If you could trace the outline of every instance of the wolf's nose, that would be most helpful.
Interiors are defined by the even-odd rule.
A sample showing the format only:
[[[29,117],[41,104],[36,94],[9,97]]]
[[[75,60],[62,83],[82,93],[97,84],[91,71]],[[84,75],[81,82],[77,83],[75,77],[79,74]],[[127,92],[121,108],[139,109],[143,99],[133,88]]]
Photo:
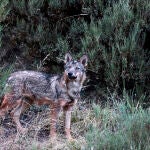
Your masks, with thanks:
[[[70,77],[74,74],[71,72],[69,72],[68,75]]]

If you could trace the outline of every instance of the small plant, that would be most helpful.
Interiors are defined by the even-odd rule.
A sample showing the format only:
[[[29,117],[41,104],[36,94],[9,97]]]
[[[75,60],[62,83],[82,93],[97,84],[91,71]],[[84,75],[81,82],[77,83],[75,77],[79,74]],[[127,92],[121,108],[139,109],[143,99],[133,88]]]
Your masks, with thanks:
[[[5,90],[4,92],[4,87],[6,83],[6,81],[8,77],[12,71],[13,69],[13,65],[8,68],[9,69],[4,70],[0,70],[0,97],[1,98],[1,96],[4,94]],[[1,99],[0,99],[0,100],[1,100]]]

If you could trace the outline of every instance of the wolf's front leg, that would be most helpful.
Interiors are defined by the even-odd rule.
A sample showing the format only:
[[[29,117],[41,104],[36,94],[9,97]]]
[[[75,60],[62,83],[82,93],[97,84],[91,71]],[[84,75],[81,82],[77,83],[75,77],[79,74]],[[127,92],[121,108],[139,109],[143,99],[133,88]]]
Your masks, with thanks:
[[[73,100],[66,104],[63,108],[63,109],[65,113],[65,131],[66,137],[67,139],[72,141],[73,139],[70,132],[71,132],[71,128],[70,130],[71,126],[71,114],[73,106],[77,103],[77,99]]]
[[[52,104],[50,108],[51,108],[50,112],[51,110],[50,115],[51,115],[50,124],[50,133],[51,139],[55,139],[56,137],[56,125],[58,117],[59,111],[60,111],[60,107],[56,104]]]
[[[71,133],[69,132],[71,132],[70,128],[71,124],[71,108],[67,109],[69,110],[65,110],[65,130],[66,138],[69,140],[73,140],[72,136],[71,138]]]

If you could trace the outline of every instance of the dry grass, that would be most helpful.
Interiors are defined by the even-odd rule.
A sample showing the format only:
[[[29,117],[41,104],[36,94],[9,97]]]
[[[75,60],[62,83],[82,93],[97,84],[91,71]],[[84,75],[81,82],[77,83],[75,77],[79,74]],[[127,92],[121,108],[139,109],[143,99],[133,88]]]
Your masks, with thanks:
[[[16,128],[13,122],[8,118],[5,119],[0,126],[0,150],[50,150],[48,149],[57,150],[88,150],[106,149],[110,150],[115,149],[134,149],[141,150],[145,149],[148,150],[150,141],[149,138],[150,119],[149,118],[150,110],[145,110],[140,107],[139,108],[135,107],[130,108],[124,103],[118,103],[111,108],[109,105],[103,108],[99,105],[93,104],[93,105],[81,107],[81,104],[78,104],[74,109],[72,113],[72,125],[71,123],[72,131],[72,135],[75,140],[72,142],[67,141],[64,135],[64,131],[63,129],[64,125],[63,120],[63,113],[61,113],[58,121],[57,132],[58,134],[56,140],[51,141],[49,134],[50,130],[50,123],[49,108],[35,109],[32,108],[28,111],[22,115],[21,120],[22,124],[28,128],[29,130],[27,134],[22,135],[16,132]]]
[[[0,126],[0,149],[3,150],[10,150],[8,149],[15,150],[24,150],[29,149],[27,150],[32,150],[41,149],[39,150],[46,149],[51,149],[56,150],[63,149],[67,150],[74,149],[84,149],[86,146],[86,141],[84,135],[87,130],[89,120],[91,123],[90,114],[91,116],[90,109],[79,110],[79,106],[76,106],[72,114],[72,133],[74,140],[73,142],[68,142],[64,135],[63,125],[64,127],[63,118],[63,113],[61,113],[59,118],[58,120],[57,133],[58,133],[57,137],[55,141],[51,141],[49,133],[50,131],[49,126],[50,128],[50,123],[49,108],[47,108],[43,111],[37,111],[29,110],[24,113],[21,117],[21,119],[22,125],[27,127],[28,129],[28,133],[24,134],[20,134],[20,133],[16,131],[16,129],[15,125],[9,117],[4,120]]]

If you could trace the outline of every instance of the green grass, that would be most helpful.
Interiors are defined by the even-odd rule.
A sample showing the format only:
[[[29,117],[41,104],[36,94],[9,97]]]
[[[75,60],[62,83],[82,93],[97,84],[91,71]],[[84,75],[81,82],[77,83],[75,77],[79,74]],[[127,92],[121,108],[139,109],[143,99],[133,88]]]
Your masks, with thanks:
[[[150,116],[150,111],[148,110],[143,110],[141,107],[137,108],[133,113],[131,110],[125,103],[117,103],[113,108],[109,108],[107,107],[103,109],[98,105],[93,105],[93,113],[96,120],[97,120],[95,124],[91,124],[89,130],[86,134],[86,138],[87,144],[88,144],[87,149],[108,149],[106,150],[126,149],[131,150],[129,149],[144,150],[142,149],[147,150],[150,148],[150,138],[149,140],[150,134],[149,130],[150,126],[150,119],[149,114]]]
[[[6,81],[9,75],[12,71],[13,69],[13,65],[10,65],[7,69],[3,70],[5,69],[0,69],[0,98],[4,93],[4,87],[6,83]],[[0,101],[1,103],[1,99]]]

